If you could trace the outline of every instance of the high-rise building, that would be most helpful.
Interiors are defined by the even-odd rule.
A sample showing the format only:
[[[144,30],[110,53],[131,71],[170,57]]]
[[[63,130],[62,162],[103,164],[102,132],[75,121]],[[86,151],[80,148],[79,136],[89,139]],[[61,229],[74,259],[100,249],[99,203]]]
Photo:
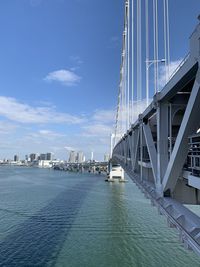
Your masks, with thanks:
[[[46,160],[52,161],[53,159],[53,153],[49,152],[50,153],[46,153]]]
[[[44,153],[40,154],[40,155],[39,159],[42,160],[46,160],[46,154],[42,154]]]
[[[14,161],[17,162],[19,161],[19,156],[18,155],[14,155]]]
[[[91,155],[91,161],[95,160],[94,159],[94,154],[92,150]]]
[[[77,156],[77,163],[82,163],[84,160],[84,156],[82,151],[78,151]]]
[[[71,163],[76,163],[77,153],[74,151],[70,151],[69,159],[68,162]]]
[[[38,154],[34,153],[31,153],[29,157],[30,157],[30,161],[33,162],[33,161],[38,160]]]

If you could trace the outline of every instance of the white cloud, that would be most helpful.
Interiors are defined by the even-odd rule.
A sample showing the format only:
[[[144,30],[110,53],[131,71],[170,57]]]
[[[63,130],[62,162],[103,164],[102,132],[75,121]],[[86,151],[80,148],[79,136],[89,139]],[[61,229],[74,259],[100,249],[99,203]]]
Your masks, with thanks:
[[[93,118],[93,120],[103,123],[114,123],[116,114],[114,113],[117,113],[113,110],[99,110],[95,111],[95,112],[92,118]]]
[[[65,135],[60,133],[48,130],[39,130],[38,132],[41,136],[55,138],[53,137],[57,138],[60,137],[64,137]]]
[[[112,132],[113,127],[105,124],[92,123],[92,124],[82,127],[83,131],[82,135],[86,137],[93,137],[91,136],[100,137],[105,137],[105,136],[109,137]]]
[[[106,110],[100,109],[102,110],[98,110],[94,111],[93,115],[89,116],[87,116],[91,118],[88,118],[87,125],[82,125],[80,131],[77,135],[80,138],[75,138],[73,141],[73,146],[77,147],[82,150],[89,156],[90,156],[90,152],[93,151],[95,156],[95,158],[103,160],[102,155],[103,157],[104,153],[108,153],[110,149],[110,136],[112,132],[113,134],[115,119],[115,111],[112,109],[104,109]]]
[[[83,64],[83,62],[79,56],[70,56],[70,60],[77,65],[79,65]]]
[[[169,75],[168,72],[168,65],[166,69],[165,65],[160,65],[159,71],[159,75],[158,84],[159,88],[162,89],[166,83],[166,77],[171,76],[180,64],[181,63],[183,59],[178,59],[180,60],[171,61],[171,63],[169,65]]]
[[[14,132],[17,128],[18,126],[15,124],[10,123],[5,121],[0,121],[0,134],[10,134]]]
[[[71,61],[73,65],[70,69],[70,71],[74,71],[73,72],[79,69],[80,69],[80,67],[83,63],[83,62],[79,56],[70,56],[70,61]]]
[[[102,110],[96,110],[92,116],[90,118],[92,119],[88,119],[88,121],[87,125],[82,126],[82,131],[81,135],[85,137],[96,137],[98,141],[101,138],[106,138],[104,137],[110,138],[110,134],[112,133],[114,128],[115,118],[116,115],[114,110],[113,109],[109,109],[105,110],[101,109]]]
[[[19,153],[20,157],[24,158],[24,155],[32,152],[36,152],[40,153],[49,151],[53,151],[56,153],[55,157],[67,159],[68,150],[82,150],[89,159],[91,151],[94,151],[95,157],[97,159],[102,160],[103,154],[109,152],[110,135],[113,131],[115,113],[112,109],[104,110],[103,109],[94,111],[93,114],[81,116],[73,116],[69,114],[58,112],[53,104],[47,103],[47,106],[43,103],[34,106],[23,103],[14,98],[0,96],[0,117],[3,121],[0,120],[0,131],[1,139],[0,146],[2,149],[2,157],[7,157],[12,158],[15,153]],[[62,132],[53,129],[53,124],[63,124]],[[64,126],[69,123],[68,127]],[[76,130],[74,133],[74,126]]]
[[[59,70],[51,72],[43,79],[46,81],[51,82],[55,81],[59,82],[64,85],[67,86],[71,86],[75,85],[80,82],[81,78],[81,77],[77,75],[72,71],[67,70],[63,69],[61,70]]]
[[[74,147],[68,146],[63,147],[68,151],[75,151],[76,149]]]
[[[131,102],[130,101],[129,107],[129,111],[127,106],[123,108],[122,114],[123,112],[123,116],[122,118],[119,114],[119,119],[118,117],[119,122],[126,124],[126,120],[127,120],[129,114],[130,122],[130,123],[134,123],[138,118],[139,114],[142,114],[145,110],[147,106],[146,98],[142,100],[137,102],[138,101],[134,101],[133,104],[133,106]],[[152,99],[149,99],[149,103],[151,103]],[[125,130],[124,131],[125,133]]]
[[[10,120],[17,122],[24,123],[57,123],[78,124],[84,122],[84,119],[80,117],[75,116],[65,113],[61,113],[56,111],[55,106],[49,107],[51,106],[45,107],[47,106],[35,107],[31,106],[27,104],[22,103],[13,98],[8,97],[0,96],[0,116],[3,116]]]
[[[147,104],[146,99],[144,99],[138,102],[135,101],[133,104],[133,110],[131,115],[130,116],[133,124],[138,118],[138,115],[143,113],[147,107]],[[153,100],[149,99],[149,103]]]
[[[67,136],[66,135],[56,132],[48,130],[39,130],[35,132],[30,132],[28,135],[24,136],[24,140],[27,140],[32,142],[33,143],[40,144],[44,145],[45,142],[50,144],[50,142],[54,142],[58,140],[65,140],[63,139]]]

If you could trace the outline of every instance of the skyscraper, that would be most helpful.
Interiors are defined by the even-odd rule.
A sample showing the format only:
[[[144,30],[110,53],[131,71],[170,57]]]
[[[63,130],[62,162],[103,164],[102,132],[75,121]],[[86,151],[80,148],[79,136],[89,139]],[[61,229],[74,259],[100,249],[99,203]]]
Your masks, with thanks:
[[[52,161],[53,157],[53,153],[49,152],[50,153],[46,153],[46,160]]]
[[[38,159],[38,154],[34,153],[31,153],[30,156],[30,161],[33,162],[33,161]]]
[[[94,154],[92,150],[91,155],[91,161],[95,160],[94,159]]]
[[[18,155],[14,155],[14,161],[17,162],[19,161],[19,156]]]
[[[76,162],[77,154],[75,151],[70,151],[69,159],[68,162],[71,163],[75,163]]]
[[[77,156],[77,163],[82,163],[83,161],[84,156],[82,151],[78,151]]]
[[[44,153],[40,154],[40,158],[39,156],[40,160],[46,160],[46,154],[42,154]]]

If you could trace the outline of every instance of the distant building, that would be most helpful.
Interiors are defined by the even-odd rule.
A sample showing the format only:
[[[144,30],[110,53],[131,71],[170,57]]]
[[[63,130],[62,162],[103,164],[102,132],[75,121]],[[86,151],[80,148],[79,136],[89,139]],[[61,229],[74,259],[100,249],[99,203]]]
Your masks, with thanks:
[[[76,158],[77,163],[83,163],[84,159],[84,156],[82,151],[78,151],[77,156],[77,160]]]
[[[91,161],[95,160],[94,159],[94,154],[95,153],[91,152]]]
[[[18,155],[14,155],[14,161],[17,162],[19,161],[19,156]]]
[[[109,154],[105,154],[104,157],[104,162],[108,162],[110,159],[110,155]]]
[[[46,160],[46,154],[42,154],[44,153],[40,154],[39,159],[40,160]]]
[[[70,151],[69,159],[68,162],[71,163],[76,163],[77,155],[78,154],[74,151]]]
[[[31,153],[29,157],[31,162],[32,162],[36,160],[38,160],[38,154],[35,153]]]
[[[46,160],[52,161],[53,159],[53,153],[49,152],[51,153],[46,153]]]

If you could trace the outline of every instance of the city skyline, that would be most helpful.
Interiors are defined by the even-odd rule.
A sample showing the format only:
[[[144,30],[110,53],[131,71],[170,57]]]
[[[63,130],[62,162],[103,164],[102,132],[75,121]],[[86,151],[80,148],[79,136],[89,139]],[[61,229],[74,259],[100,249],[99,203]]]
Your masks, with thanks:
[[[56,160],[63,161],[71,163],[80,163],[88,161],[96,161],[96,160],[92,151],[90,157],[86,158],[86,157],[83,151],[78,150],[78,151],[71,150],[70,152],[69,150],[69,155],[67,154],[66,153],[65,158],[56,158],[56,156],[53,152],[49,152],[43,153],[45,152],[39,153],[35,152],[31,152],[21,157],[20,158],[19,153],[16,153],[11,156],[12,157],[6,158],[0,158],[0,161],[13,161],[14,158],[14,161],[27,161],[31,162],[39,160],[48,160],[46,161]],[[103,156],[103,159],[100,161],[108,161],[110,157],[111,156],[107,153],[106,152]]]
[[[0,17],[1,21],[0,28],[2,39],[0,46],[0,55],[1,59],[0,66],[1,73],[0,86],[0,135],[1,139],[0,146],[0,158],[12,158],[17,151],[21,159],[30,151],[52,151],[59,158],[68,158],[69,150],[82,150],[89,159],[93,150],[96,159],[103,159],[104,154],[109,152],[110,138],[114,123],[118,89],[122,33],[123,29],[124,1],[103,1],[95,2],[90,0],[80,1],[35,1],[20,1],[15,0],[1,2]],[[177,0],[169,3],[171,21],[170,42],[172,52],[171,56],[172,64],[176,65],[188,52],[188,40],[191,33],[197,23],[198,1],[193,0],[189,2]],[[176,13],[177,8],[180,12],[177,20]],[[189,23],[184,24],[186,16]],[[176,43],[182,43],[182,46],[178,47]]]

